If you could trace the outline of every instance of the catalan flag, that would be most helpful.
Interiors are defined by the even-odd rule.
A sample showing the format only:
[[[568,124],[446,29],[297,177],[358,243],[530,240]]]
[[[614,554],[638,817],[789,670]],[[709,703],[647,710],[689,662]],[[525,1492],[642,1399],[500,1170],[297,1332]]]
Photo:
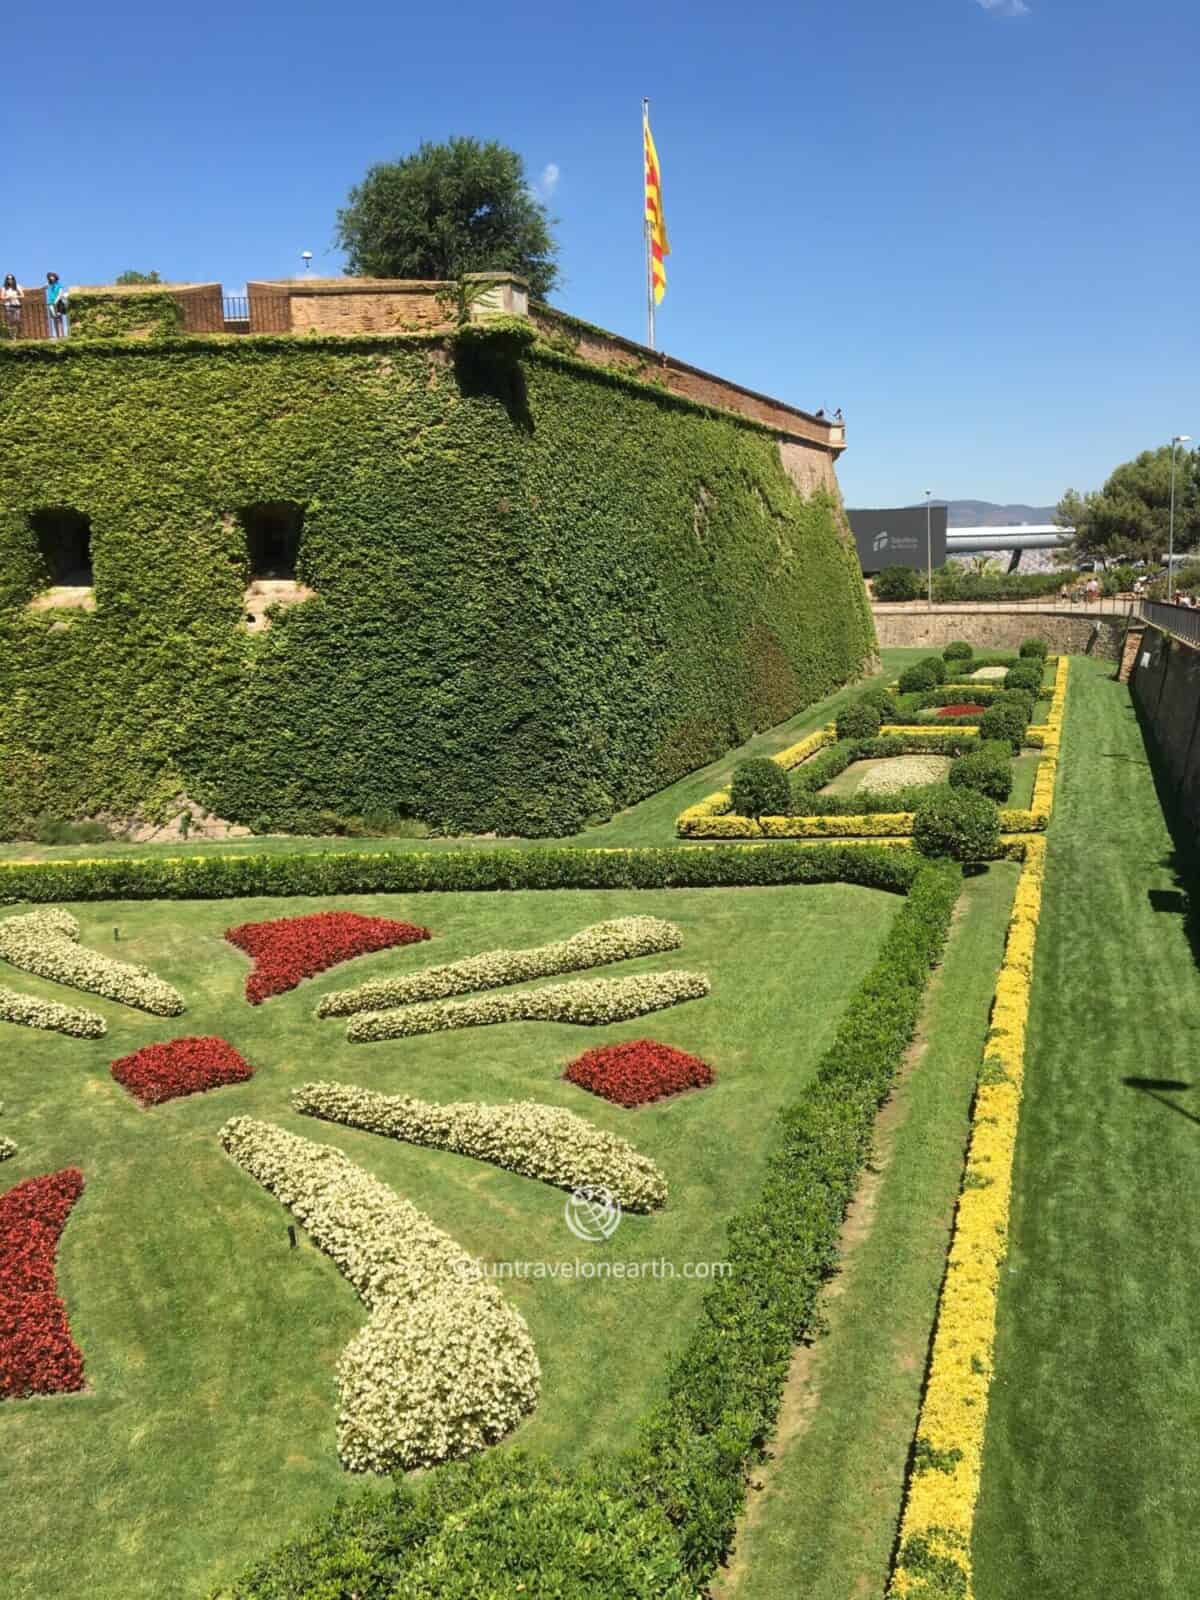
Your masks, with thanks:
[[[644,154],[645,158],[645,213],[650,280],[654,304],[660,304],[666,292],[665,258],[670,252],[663,210],[660,166],[650,127],[647,106],[643,103]]]

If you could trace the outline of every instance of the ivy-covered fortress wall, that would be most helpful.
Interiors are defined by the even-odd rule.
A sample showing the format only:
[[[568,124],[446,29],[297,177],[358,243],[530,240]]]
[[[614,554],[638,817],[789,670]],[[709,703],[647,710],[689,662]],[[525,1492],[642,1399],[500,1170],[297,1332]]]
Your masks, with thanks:
[[[782,465],[777,434],[576,359],[564,349],[481,337],[457,336],[84,339],[0,348],[0,837],[20,837],[32,816],[171,815],[183,797],[257,830],[327,831],[333,815],[414,815],[442,830],[566,834],[659,788],[861,672],[875,648],[870,612],[835,490],[801,495]],[[247,508],[283,502],[304,509],[295,577],[308,597],[274,612],[267,628],[247,627]],[[89,519],[94,596],[58,606],[45,531],[65,507]]]

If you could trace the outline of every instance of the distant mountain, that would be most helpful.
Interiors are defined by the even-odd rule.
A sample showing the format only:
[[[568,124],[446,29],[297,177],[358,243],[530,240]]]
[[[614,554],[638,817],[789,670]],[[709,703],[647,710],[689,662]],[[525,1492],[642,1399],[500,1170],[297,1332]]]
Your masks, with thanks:
[[[948,527],[1000,527],[1023,523],[1044,524],[1054,521],[1055,507],[1020,504],[1003,505],[980,500],[963,499],[948,501],[933,501],[948,506]]]

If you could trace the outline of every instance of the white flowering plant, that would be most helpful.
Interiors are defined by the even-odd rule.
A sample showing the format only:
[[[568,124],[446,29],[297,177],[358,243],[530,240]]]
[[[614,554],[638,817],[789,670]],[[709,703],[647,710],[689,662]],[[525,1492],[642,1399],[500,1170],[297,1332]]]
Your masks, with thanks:
[[[338,1365],[338,1453],[351,1471],[390,1473],[463,1457],[499,1441],[537,1404],[541,1371],[525,1320],[482,1275],[481,1265],[404,1198],[349,1161],[345,1154],[256,1119],[237,1117],[221,1128],[220,1142],[233,1161],[287,1206],[358,1291],[372,1316],[347,1347]]]
[[[650,955],[678,948],[682,942],[681,930],[674,924],[652,916],[630,916],[592,924],[569,938],[519,950],[500,949],[401,976],[377,979],[324,996],[317,1008],[319,1018],[390,1008],[416,1002],[431,1001]]]
[[[176,1016],[185,1010],[184,1000],[176,989],[139,966],[102,955],[79,944],[80,926],[73,914],[58,908],[46,908],[0,921],[0,956],[14,966],[40,977],[102,996],[159,1016]]]
[[[433,1104],[408,1096],[392,1096],[349,1085],[325,1082],[308,1084],[292,1092],[292,1105],[301,1113],[422,1146],[452,1151],[567,1190],[594,1185],[607,1189],[625,1211],[644,1212],[661,1207],[667,1198],[667,1182],[657,1165],[620,1136],[606,1132],[572,1111],[531,1101],[495,1105],[470,1102]]]
[[[76,1038],[101,1038],[107,1032],[105,1020],[96,1013],[22,993],[5,987],[0,987],[0,1021],[57,1032]]]
[[[709,980],[701,973],[677,970],[607,979],[580,980],[529,990],[413,1005],[405,1008],[363,1012],[350,1017],[346,1037],[353,1042],[371,1042],[509,1021],[551,1021],[592,1026],[632,1019],[709,993]]]

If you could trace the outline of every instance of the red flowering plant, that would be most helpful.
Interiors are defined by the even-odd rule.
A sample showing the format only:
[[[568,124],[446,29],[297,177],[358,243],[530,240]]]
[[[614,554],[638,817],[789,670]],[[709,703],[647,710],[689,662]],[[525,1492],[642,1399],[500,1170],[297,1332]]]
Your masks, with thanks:
[[[245,996],[252,1005],[296,987],[300,982],[356,956],[430,939],[430,930],[407,922],[346,912],[328,912],[246,924],[227,930],[225,937],[252,958],[254,965],[246,980]]]
[[[566,1080],[626,1108],[640,1105],[689,1089],[706,1086],[714,1080],[714,1072],[703,1060],[664,1044],[646,1039],[589,1049],[569,1065],[564,1075]]]
[[[58,1242],[70,1212],[83,1189],[84,1177],[78,1169],[71,1168],[23,1181],[0,1196],[0,1400],[77,1391],[83,1387],[83,1356],[71,1337],[65,1305],[57,1293],[55,1261]]]
[[[941,717],[953,717],[969,715],[982,715],[987,708],[981,705],[968,703],[945,705],[937,709],[936,716]]]
[[[146,1046],[111,1063],[112,1076],[145,1106],[247,1080],[253,1075],[253,1069],[233,1047],[221,1038],[211,1037],[186,1037]]]

